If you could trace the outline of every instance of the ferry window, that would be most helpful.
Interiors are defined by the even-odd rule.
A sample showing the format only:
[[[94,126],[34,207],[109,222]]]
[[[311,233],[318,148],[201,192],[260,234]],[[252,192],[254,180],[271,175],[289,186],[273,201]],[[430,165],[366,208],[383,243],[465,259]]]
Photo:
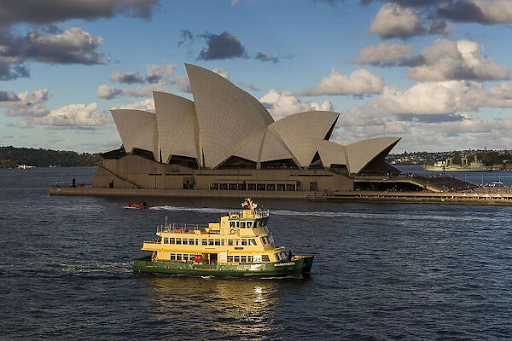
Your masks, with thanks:
[[[247,261],[250,263],[254,262],[253,261],[253,256],[247,256]]]
[[[241,222],[241,228],[246,228],[246,223],[245,222]]]
[[[262,261],[265,262],[269,262],[270,260],[268,255],[262,255]]]
[[[258,245],[256,244],[256,240],[254,239],[249,239],[249,245],[254,246]]]
[[[169,238],[168,237],[164,237],[164,244],[168,244],[169,242]]]
[[[228,262],[233,262],[233,256],[228,256],[227,259]]]
[[[263,245],[267,244],[268,242],[268,241],[267,237],[262,237],[261,240]]]
[[[246,239],[242,239],[242,244],[243,246],[247,246],[248,244],[248,240]]]
[[[183,261],[188,261],[188,254],[183,254]]]
[[[247,222],[247,228],[251,228],[252,226],[252,222]]]
[[[228,239],[228,246],[233,246],[233,239]]]
[[[232,221],[230,223],[230,228],[234,228],[235,227],[235,223],[236,222]]]
[[[240,245],[240,241],[241,240],[237,239],[235,241],[235,246],[239,246]]]
[[[225,244],[226,239],[225,241],[225,239],[221,239],[221,245],[224,246]]]
[[[195,240],[193,239],[189,239],[188,243],[190,244],[188,245],[195,245]]]
[[[240,256],[234,256],[234,262],[240,262]]]
[[[176,259],[177,261],[181,261],[182,257],[182,254],[176,254]]]
[[[220,239],[215,239],[215,245],[220,245]]]
[[[214,240],[213,239],[209,239],[208,241],[208,245],[210,246],[214,245]]]
[[[176,260],[176,254],[175,253],[171,253],[170,258],[170,260]]]
[[[274,241],[272,235],[269,235],[268,238],[270,243],[274,243]]]
[[[175,244],[175,238],[170,238],[170,244]]]
[[[189,259],[190,261],[194,261],[195,259],[195,254],[189,254]]]
[[[207,240],[206,239],[202,239],[202,245],[205,246],[207,245]]]
[[[240,259],[242,263],[247,263],[247,256],[241,256],[240,258],[242,259]]]
[[[236,226],[238,229],[239,225],[239,221],[236,222]]]
[[[275,256],[278,262],[279,261],[281,260],[281,256],[280,253],[276,253]]]
[[[187,238],[183,238],[183,245],[187,245],[188,243],[188,239]]]
[[[177,245],[181,245],[181,238],[176,238],[176,243]]]

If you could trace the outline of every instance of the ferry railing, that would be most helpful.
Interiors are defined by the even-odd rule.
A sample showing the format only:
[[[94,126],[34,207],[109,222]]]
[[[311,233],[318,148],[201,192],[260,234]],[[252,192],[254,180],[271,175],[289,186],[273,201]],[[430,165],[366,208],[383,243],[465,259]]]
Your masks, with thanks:
[[[178,231],[183,232],[194,230],[205,230],[205,228],[208,228],[208,225],[190,224],[186,224],[172,223],[170,224],[157,226],[157,233],[160,232],[160,233],[165,232],[174,232]]]
[[[265,209],[255,209],[251,211],[253,211],[254,215],[258,215],[261,218],[265,218],[270,216],[269,209],[263,210]],[[229,216],[233,216],[235,215],[241,217],[243,216],[244,209],[240,210],[234,211],[229,212]]]

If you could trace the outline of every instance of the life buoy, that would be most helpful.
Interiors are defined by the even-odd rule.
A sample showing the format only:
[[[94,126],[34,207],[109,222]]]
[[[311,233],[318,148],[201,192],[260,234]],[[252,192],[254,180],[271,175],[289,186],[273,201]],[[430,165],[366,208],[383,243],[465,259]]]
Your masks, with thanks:
[[[230,232],[230,234],[235,234],[235,230],[233,229],[231,229]]]

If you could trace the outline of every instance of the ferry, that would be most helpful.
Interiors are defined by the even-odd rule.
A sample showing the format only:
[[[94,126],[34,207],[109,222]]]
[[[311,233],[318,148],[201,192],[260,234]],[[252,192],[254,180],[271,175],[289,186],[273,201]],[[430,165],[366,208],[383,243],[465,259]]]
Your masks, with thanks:
[[[276,247],[275,242],[268,228],[269,211],[257,209],[257,205],[250,199],[246,199],[241,210],[233,211],[221,217],[217,223],[209,223],[206,227],[185,225],[168,224],[166,219],[165,224],[157,227],[155,240],[143,242],[142,250],[151,252],[151,254],[134,261],[134,272],[155,273],[196,276],[273,277],[305,277],[309,275],[314,257],[313,255],[292,255],[291,251],[287,251],[284,246]]]

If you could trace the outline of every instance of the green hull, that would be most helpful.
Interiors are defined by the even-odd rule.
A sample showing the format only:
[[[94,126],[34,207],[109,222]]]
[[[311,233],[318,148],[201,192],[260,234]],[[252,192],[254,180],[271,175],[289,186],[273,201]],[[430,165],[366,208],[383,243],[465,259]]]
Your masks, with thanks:
[[[309,274],[312,266],[314,256],[294,256],[292,260],[272,263],[250,264],[229,265],[221,264],[203,264],[191,263],[169,262],[154,262],[148,257],[135,260],[133,268],[135,272],[172,274],[194,276],[222,276],[245,277],[268,277],[305,276]]]

